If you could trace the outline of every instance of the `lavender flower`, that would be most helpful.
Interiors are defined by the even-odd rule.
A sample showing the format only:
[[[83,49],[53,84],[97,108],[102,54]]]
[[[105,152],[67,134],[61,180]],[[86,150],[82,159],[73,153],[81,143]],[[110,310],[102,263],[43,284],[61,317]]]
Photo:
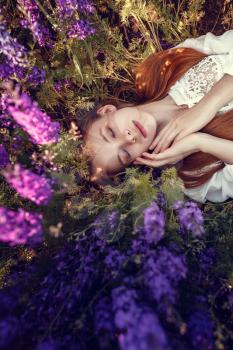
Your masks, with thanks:
[[[38,85],[43,84],[45,80],[46,72],[44,70],[40,69],[39,68],[35,66],[32,70],[28,78],[28,82],[33,84],[37,86]]]
[[[50,201],[52,194],[52,190],[51,186],[50,181],[43,176],[38,175],[29,170],[23,168],[20,164],[16,164],[13,168],[3,172],[3,174],[6,180],[21,196],[30,200],[34,202],[38,205],[46,205]]]
[[[78,0],[78,10],[81,12],[87,12],[85,13],[91,14],[95,11],[95,7],[88,1],[90,0]]]
[[[35,1],[36,0],[18,0],[19,6],[25,17],[25,19],[21,21],[21,25],[26,28],[29,28],[32,32],[39,45],[42,47],[47,46],[51,47],[52,45],[51,38],[51,34],[48,29],[44,26],[39,9]]]
[[[25,67],[19,66],[20,65],[15,65],[6,58],[5,57],[4,63],[0,64],[0,79],[8,79],[11,77],[15,77],[19,79],[25,79],[26,75]]]
[[[94,309],[94,321],[95,333],[98,337],[99,344],[101,349],[107,349],[109,346],[109,341],[114,341],[114,335],[116,332],[116,327],[115,329],[113,314],[111,298],[106,297],[101,299],[97,302],[97,303]]]
[[[137,292],[133,289],[129,289],[123,286],[112,289],[112,296],[113,310],[115,314],[114,320],[117,329],[121,332],[118,338],[120,349],[125,350],[132,349],[139,350],[155,349],[160,350],[168,348],[168,343],[164,332],[156,315],[149,309],[142,305],[139,299]]]
[[[233,291],[231,290],[228,295],[228,302],[230,309],[230,310],[233,315]]]
[[[74,13],[78,8],[78,4],[77,0],[56,0],[57,7],[60,13],[61,17],[71,17],[75,14]]]
[[[36,346],[35,350],[58,350],[60,349],[60,345],[59,342],[50,338],[45,340],[44,341]]]
[[[30,136],[33,143],[42,145],[45,144],[49,144],[58,141],[59,133],[60,126],[58,122],[52,122],[50,117],[45,113],[40,110],[38,104],[31,99],[27,94],[23,93],[19,95],[18,91],[14,91],[15,95],[13,98],[7,95],[2,97],[2,104],[7,112],[12,116],[15,120]]]
[[[0,241],[8,243],[13,246],[19,244],[23,244],[28,243],[29,245],[33,245],[40,242],[42,239],[42,215],[40,214],[27,212],[22,209],[17,210],[19,211],[14,211],[6,209],[7,208],[0,207]]]
[[[208,314],[208,313],[203,310],[196,310],[191,316],[188,322],[188,327],[189,333],[191,337],[192,345],[194,349],[207,350],[213,350],[214,348],[213,333],[213,324]]]
[[[184,203],[183,201],[179,200],[173,205],[173,209],[175,209],[178,215],[178,216],[180,223],[182,229],[189,230],[191,231],[193,236],[195,237],[199,237],[203,235],[205,231],[203,226],[204,222],[203,214],[202,213],[197,204],[194,202],[189,201]]]
[[[87,0],[56,0],[57,6],[62,17],[68,17],[70,18],[74,16],[75,11],[85,12],[89,14],[91,14],[93,13],[95,9],[93,5]]]
[[[5,59],[4,63],[0,64],[0,79],[6,80],[12,77],[16,77],[19,79],[27,79],[28,82],[33,84],[37,86],[37,85],[42,84],[44,83],[45,79],[46,72],[43,70],[35,66],[32,70],[30,74],[27,76],[25,68],[21,66],[14,65],[6,59]]]
[[[14,77],[14,76],[18,78],[19,79],[24,79],[26,75],[26,73],[23,67],[18,66],[14,66],[7,63],[3,63],[5,64],[0,64],[0,79],[5,80],[9,79],[10,77]]]
[[[5,29],[5,27],[1,22],[0,25],[0,53],[4,54],[8,59],[8,60],[12,67],[15,65],[18,66],[24,67],[28,66],[27,50],[21,45],[18,43],[16,39],[11,37],[9,32]]]
[[[94,228],[93,232],[94,236],[95,236],[101,239],[109,239],[113,236],[115,231],[117,230],[119,222],[119,213],[115,210],[111,211],[105,211],[100,213],[96,219],[94,223]]]
[[[19,332],[19,326],[17,318],[10,316],[4,319],[5,320],[0,321],[0,349],[3,349],[10,348],[12,338]]]
[[[95,34],[96,31],[95,28],[91,27],[88,21],[83,19],[79,19],[77,22],[72,25],[71,29],[69,29],[68,34],[67,32],[68,37],[74,38],[78,38],[79,40],[83,40],[87,38],[89,36]]]
[[[5,148],[1,143],[0,145],[0,168],[2,168],[8,165],[9,163],[10,165],[10,162],[8,154]]]
[[[112,276],[117,275],[124,265],[124,264],[127,260],[127,257],[117,249],[109,249],[109,251],[106,256],[104,260],[104,261],[106,268],[108,277],[110,273]]]
[[[158,243],[164,235],[164,231],[165,221],[163,212],[156,203],[152,203],[151,206],[144,210],[144,219],[145,239],[150,243]]]
[[[21,148],[23,144],[23,140],[21,136],[17,135],[12,138],[12,142],[11,146],[14,151],[16,151],[20,149],[21,149]]]
[[[84,40],[89,36],[95,33],[96,31],[90,24],[87,19],[77,19],[76,11],[83,13],[92,14],[95,10],[94,6],[87,0],[56,0],[58,12],[58,16],[60,17],[60,21],[65,28],[67,36],[71,38],[77,38],[80,40]]]
[[[149,253],[143,265],[144,275],[144,282],[146,286],[149,290],[151,297],[160,303],[165,299],[169,300],[171,303],[175,303],[176,293],[176,288],[180,280],[184,279],[186,277],[187,269],[184,255],[178,255],[164,247],[159,249],[155,252],[153,251]]]

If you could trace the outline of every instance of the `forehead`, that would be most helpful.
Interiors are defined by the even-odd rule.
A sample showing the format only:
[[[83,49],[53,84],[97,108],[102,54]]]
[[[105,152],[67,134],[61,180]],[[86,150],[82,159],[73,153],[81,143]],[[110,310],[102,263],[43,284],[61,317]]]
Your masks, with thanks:
[[[87,134],[86,140],[86,144],[88,151],[91,156],[91,162],[95,170],[98,168],[107,173],[116,172],[124,168],[122,164],[119,160],[117,154],[118,154],[117,149],[117,145],[113,143],[107,143],[103,138],[100,133],[100,128],[107,120],[105,116],[103,116],[95,121],[90,127]],[[100,121],[101,118],[101,123]]]

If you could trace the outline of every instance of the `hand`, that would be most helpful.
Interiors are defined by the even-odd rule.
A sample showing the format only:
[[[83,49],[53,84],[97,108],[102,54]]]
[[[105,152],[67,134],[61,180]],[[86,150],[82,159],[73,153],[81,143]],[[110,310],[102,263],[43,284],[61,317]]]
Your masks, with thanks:
[[[146,152],[142,153],[142,157],[137,157],[133,163],[133,164],[137,164],[146,165],[153,167],[159,167],[168,164],[175,164],[189,155],[196,152],[200,151],[201,140],[200,139],[203,133],[197,132],[189,135],[176,142],[169,148],[163,152],[158,154],[150,153]]]
[[[184,112],[180,115],[173,117],[169,122],[160,132],[150,146],[149,149],[154,151],[152,153],[157,153],[161,152],[165,150],[170,146],[172,142],[176,142],[180,140],[186,136],[192,133],[196,132],[201,129],[215,116],[216,112],[214,108],[211,109],[208,105],[199,103],[193,107],[192,107]]]

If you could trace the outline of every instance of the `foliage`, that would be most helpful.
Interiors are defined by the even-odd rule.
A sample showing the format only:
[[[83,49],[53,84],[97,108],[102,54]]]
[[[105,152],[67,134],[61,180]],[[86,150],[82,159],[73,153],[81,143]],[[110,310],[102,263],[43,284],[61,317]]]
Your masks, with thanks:
[[[1,243],[0,280],[1,309],[0,314],[0,349],[140,349],[204,349],[233,349],[233,265],[232,200],[223,203],[189,204],[182,191],[182,184],[173,168],[155,169],[130,167],[115,179],[114,185],[96,187],[90,183],[88,162],[78,131],[78,125],[95,105],[106,98],[115,98],[119,88],[133,83],[133,66],[151,53],[174,46],[190,36],[195,37],[210,31],[219,34],[232,27],[232,4],[228,1],[197,0],[187,1],[137,0],[96,1],[91,4],[86,0],[1,0],[0,5],[0,31],[4,31],[9,40],[0,51],[1,102],[0,123],[0,142],[9,155],[9,163],[20,164],[35,174],[34,179],[46,176],[53,189],[52,197],[46,205],[38,205],[33,188],[26,177],[13,188],[3,174],[11,169],[5,163],[0,175],[0,206],[15,212],[3,210],[0,219],[0,231],[4,229],[10,240]],[[25,234],[25,245],[9,246],[19,232],[6,218],[14,215],[20,208],[43,217],[43,242],[32,247]],[[49,125],[60,125],[59,140],[51,143],[47,133]],[[36,117],[25,123],[18,116],[18,112]],[[37,135],[37,124],[46,119],[46,128]],[[183,205],[182,214],[174,208],[177,202]],[[203,226],[196,235],[193,229],[196,224]],[[130,100],[126,90],[119,98]],[[17,191],[20,185],[21,193],[31,193],[23,198]],[[21,105],[16,103],[21,95]],[[38,101],[36,107],[31,101]],[[32,143],[31,134],[35,136]]]

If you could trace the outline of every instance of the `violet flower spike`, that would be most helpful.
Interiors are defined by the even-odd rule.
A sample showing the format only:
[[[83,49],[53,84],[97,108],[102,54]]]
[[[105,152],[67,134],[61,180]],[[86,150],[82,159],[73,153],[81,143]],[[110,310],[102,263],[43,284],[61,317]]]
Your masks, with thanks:
[[[46,205],[50,200],[52,196],[52,189],[50,181],[43,176],[42,175],[38,175],[27,169],[23,168],[20,164],[16,164],[13,169],[8,169],[3,171],[3,175],[10,186],[12,186],[22,197],[30,200],[34,202],[38,205]]]
[[[34,245],[42,241],[42,214],[28,212],[22,209],[15,211],[10,210],[0,206],[0,241],[7,243],[13,246],[20,244],[25,244]]]
[[[1,103],[4,107],[4,110],[11,115],[14,119],[30,136],[31,141],[36,144],[42,145],[46,144],[50,144],[58,141],[60,128],[60,124],[57,122],[53,122],[49,116],[45,113],[40,110],[38,104],[31,99],[28,95],[24,93],[20,95],[18,91],[14,91],[14,98],[7,95],[3,95]]]

